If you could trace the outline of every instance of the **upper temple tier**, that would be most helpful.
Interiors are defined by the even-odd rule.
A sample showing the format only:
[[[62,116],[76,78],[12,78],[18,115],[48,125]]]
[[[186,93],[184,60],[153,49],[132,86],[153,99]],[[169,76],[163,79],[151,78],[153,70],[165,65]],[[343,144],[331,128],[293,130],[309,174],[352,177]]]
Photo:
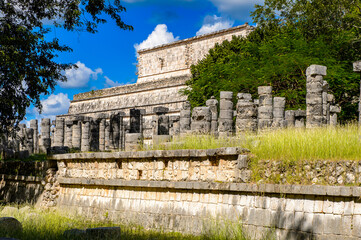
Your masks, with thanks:
[[[200,60],[208,53],[209,49],[213,48],[216,43],[221,43],[226,40],[231,40],[233,36],[241,36],[246,37],[253,28],[246,23],[246,24],[212,33],[198,36],[151,48],[147,49],[138,50],[138,78],[137,83],[145,82],[186,75],[190,75],[190,69],[191,65],[195,64]]]

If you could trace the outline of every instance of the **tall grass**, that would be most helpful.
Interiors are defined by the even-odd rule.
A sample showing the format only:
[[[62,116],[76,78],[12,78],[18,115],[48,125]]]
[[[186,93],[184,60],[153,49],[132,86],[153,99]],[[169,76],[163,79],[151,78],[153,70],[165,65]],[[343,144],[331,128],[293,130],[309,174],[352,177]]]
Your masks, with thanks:
[[[147,150],[167,150],[190,149],[212,149],[224,147],[239,147],[241,143],[241,139],[232,137],[230,138],[217,138],[212,135],[193,135],[189,134],[181,137],[176,137],[169,143],[161,143],[157,145],[153,145]]]
[[[292,128],[262,131],[258,133],[243,133],[233,137],[223,138],[216,138],[210,135],[191,135],[175,138],[171,143],[161,144],[153,147],[153,149],[166,149],[170,150],[179,149],[208,149],[224,147],[241,147],[249,149],[251,154],[257,159],[270,160],[297,161],[308,160],[361,160],[361,129],[355,124],[349,124],[347,125],[332,127],[325,127],[309,129]]]
[[[2,231],[0,225],[0,238],[3,237],[15,238],[25,240],[62,240],[60,239],[89,240],[88,236],[74,235],[73,237],[70,235],[64,236],[64,231],[72,229],[82,229],[100,227],[112,227],[116,226],[121,228],[121,234],[112,238],[107,238],[107,240],[118,239],[127,240],[131,239],[138,240],[173,240],[177,239],[194,240],[224,240],[228,239],[241,240],[246,240],[251,238],[246,238],[242,230],[241,224],[236,222],[231,224],[223,225],[227,227],[222,227],[217,223],[214,225],[209,225],[209,228],[213,231],[206,231],[202,234],[197,236],[191,235],[187,235],[175,232],[167,232],[148,230],[136,225],[126,225],[113,222],[109,220],[89,219],[81,216],[67,215],[58,211],[54,210],[35,209],[31,207],[29,210],[23,211],[18,211],[6,214],[1,213],[2,208],[0,205],[0,217],[10,216],[15,218],[20,221],[23,227],[23,231],[14,232]],[[90,238],[94,239],[98,238]]]
[[[308,129],[302,129],[292,128],[265,132],[261,133],[256,136],[246,136],[245,146],[249,148],[254,155],[259,159],[268,160],[299,161],[306,160],[361,160],[361,131],[356,124],[333,127],[327,127]]]

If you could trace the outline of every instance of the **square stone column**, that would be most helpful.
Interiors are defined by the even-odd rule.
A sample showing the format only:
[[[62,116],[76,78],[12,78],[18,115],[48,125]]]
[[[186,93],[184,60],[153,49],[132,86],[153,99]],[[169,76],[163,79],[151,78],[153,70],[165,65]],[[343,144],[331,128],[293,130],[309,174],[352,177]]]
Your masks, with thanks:
[[[38,121],[37,119],[33,119],[31,120],[30,121],[30,128],[33,129],[33,143],[34,145],[33,144],[34,153],[39,153],[39,134],[38,125]]]
[[[287,127],[295,127],[295,111],[293,110],[288,110],[286,111],[285,112],[285,123]]]
[[[72,127],[73,129],[73,122],[75,122],[71,119],[66,119],[65,122],[65,131],[64,146],[69,148],[73,148],[72,139],[73,139],[72,137],[73,131]]]
[[[232,134],[233,132],[233,104],[232,100],[233,96],[233,92],[224,91],[220,91],[220,112],[218,122],[218,128],[219,136],[228,136]]]
[[[99,125],[99,149],[100,151],[104,151],[105,149],[105,131],[106,119],[104,118],[100,120]]]
[[[353,65],[353,71],[357,73],[361,73],[361,61],[356,61],[358,62],[354,62]],[[359,125],[361,125],[361,79],[360,81],[360,88],[359,103],[358,112],[359,110]]]
[[[209,134],[211,130],[211,116],[212,118],[211,112],[209,107],[195,107],[192,112],[191,131],[196,134]]]
[[[64,145],[64,134],[65,122],[64,118],[58,117],[56,118],[55,133],[54,146],[57,147],[63,147]]]
[[[213,95],[210,99],[206,101],[206,106],[209,107],[209,108],[211,112],[211,133],[214,135],[218,135],[218,101]]]
[[[84,152],[90,151],[90,126],[91,118],[87,117],[84,117],[81,122],[81,151]]]
[[[41,136],[39,149],[41,153],[47,153],[50,151],[51,143],[51,138],[50,134],[51,122],[49,118],[44,118],[46,119],[41,119]]]
[[[258,116],[258,129],[262,129],[271,127],[272,126],[273,118],[273,106],[272,91],[272,87],[270,86],[261,86],[259,87],[258,88],[259,99]]]
[[[257,108],[256,104],[252,101],[252,95],[248,93],[238,93],[237,95],[238,101],[236,107],[237,116],[236,121],[236,132],[239,133],[245,131],[255,131],[257,128]]]
[[[286,99],[283,97],[274,97],[273,100],[273,120],[272,127],[277,128],[284,128],[286,124],[285,123],[285,107]]]
[[[306,99],[306,108],[307,106],[306,115],[306,127],[308,128],[319,127],[325,124],[324,106],[323,96],[325,84],[322,77],[326,75],[327,67],[319,65],[312,65],[306,69],[306,73],[307,79],[306,88],[307,92]]]
[[[191,119],[191,107],[190,102],[186,101],[183,105],[181,110],[180,113],[180,133],[183,134],[184,134],[190,131]]]
[[[81,144],[82,136],[81,138],[82,132],[82,125],[81,123],[82,117],[78,116],[73,119],[72,134],[72,147],[76,149],[81,149]]]

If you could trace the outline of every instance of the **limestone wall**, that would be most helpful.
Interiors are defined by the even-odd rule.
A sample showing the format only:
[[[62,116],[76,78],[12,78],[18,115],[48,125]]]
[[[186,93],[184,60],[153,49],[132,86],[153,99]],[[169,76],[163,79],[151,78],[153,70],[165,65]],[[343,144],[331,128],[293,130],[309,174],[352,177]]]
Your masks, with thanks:
[[[56,181],[54,177],[57,171],[56,164],[50,161],[39,162],[29,161],[0,161],[0,202],[21,204],[26,203],[36,204],[37,203],[55,206],[54,201],[56,197],[49,193],[54,190],[53,185]]]
[[[306,185],[251,184],[249,176],[248,163],[244,150],[235,148],[205,150],[189,150],[105,153],[87,153],[55,155],[54,159],[58,161],[59,171],[60,194],[57,207],[62,210],[75,212],[90,217],[109,218],[113,220],[139,224],[147,228],[186,232],[196,234],[214,226],[214,219],[242,222],[245,231],[257,240],[266,235],[280,239],[356,239],[361,237],[361,187]],[[218,177],[221,172],[226,173],[226,177]]]
[[[243,25],[216,32],[187,39],[164,45],[138,51],[139,56],[138,59],[138,78],[137,82],[139,83],[158,80],[171,77],[175,77],[190,74],[190,66],[197,63],[200,60],[208,53],[209,49],[213,48],[216,43],[221,43],[226,40],[231,40],[233,36],[247,36],[252,29],[248,24]]]

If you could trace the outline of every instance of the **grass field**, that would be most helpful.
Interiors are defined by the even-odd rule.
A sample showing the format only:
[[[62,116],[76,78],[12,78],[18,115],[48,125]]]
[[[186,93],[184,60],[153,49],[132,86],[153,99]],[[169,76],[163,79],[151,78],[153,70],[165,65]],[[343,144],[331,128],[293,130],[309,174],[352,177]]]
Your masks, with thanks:
[[[210,135],[190,135],[174,139],[171,143],[154,146],[153,149],[204,149],[224,147],[241,147],[249,149],[252,156],[258,159],[267,160],[297,161],[308,160],[361,160],[361,129],[355,124],[333,127],[326,127],[310,129],[289,128],[285,129],[269,130],[258,133],[243,133],[230,138],[216,138]]]
[[[233,239],[242,240],[250,239],[244,236],[241,225],[239,223],[215,224],[209,227],[209,229],[204,234],[197,236],[187,235],[176,233],[146,230],[141,227],[133,225],[122,225],[114,223],[108,220],[93,220],[78,216],[69,216],[53,210],[42,210],[26,207],[29,208],[25,211],[20,210],[9,214],[0,213],[0,217],[9,216],[15,217],[17,219],[22,223],[23,228],[23,232],[7,232],[2,230],[0,225],[0,237],[10,237],[25,240],[39,240],[82,239],[90,239],[85,237],[77,236],[72,237],[63,235],[64,231],[72,229],[82,229],[98,227],[107,227],[120,226],[121,230],[121,235],[106,239],[119,239],[126,240],[130,239],[139,240],[166,240],[174,239],[197,240],[229,240]],[[4,208],[0,206],[0,212]]]

